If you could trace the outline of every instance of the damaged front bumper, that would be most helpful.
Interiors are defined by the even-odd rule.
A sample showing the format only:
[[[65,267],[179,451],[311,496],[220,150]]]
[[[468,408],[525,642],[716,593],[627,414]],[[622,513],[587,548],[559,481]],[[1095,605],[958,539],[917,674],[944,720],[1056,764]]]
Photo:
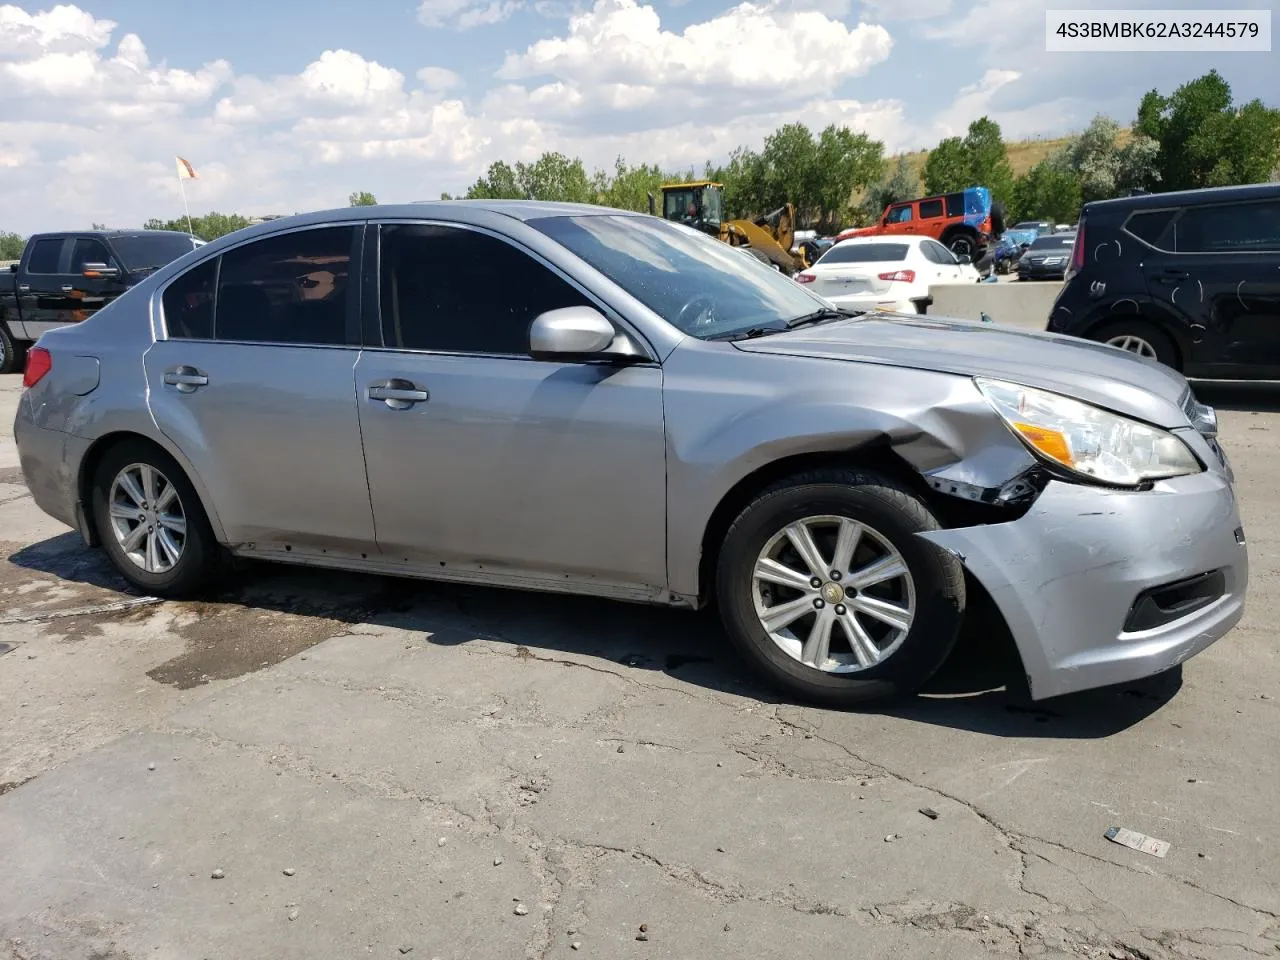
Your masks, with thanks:
[[[1159,482],[1147,491],[1110,489],[1051,480],[1021,517],[1008,522],[943,530],[920,535],[958,556],[999,607],[1018,647],[1033,699],[1037,700],[1154,675],[1187,660],[1226,634],[1242,617],[1248,576],[1248,558],[1229,468],[1198,434],[1191,441],[1210,467],[1205,472]]]

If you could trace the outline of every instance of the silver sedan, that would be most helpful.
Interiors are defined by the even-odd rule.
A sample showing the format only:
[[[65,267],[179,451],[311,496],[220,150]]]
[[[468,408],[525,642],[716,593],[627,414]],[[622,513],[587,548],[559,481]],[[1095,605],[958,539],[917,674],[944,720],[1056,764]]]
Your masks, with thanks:
[[[165,596],[190,595],[211,585],[233,556],[695,608],[714,603],[740,655],[792,695],[836,706],[916,689],[941,665],[975,607],[994,609],[1016,643],[1032,696],[1042,698],[1155,673],[1182,662],[1225,634],[1242,614],[1248,565],[1229,465],[1215,438],[1215,420],[1177,373],[1107,346],[956,321],[882,314],[850,315],[712,237],[656,218],[595,207],[517,202],[440,203],[321,212],[236,232],[172,262],[83,324],[47,333],[30,353],[15,431],[26,481],[38,504],[101,548],[138,589]]]

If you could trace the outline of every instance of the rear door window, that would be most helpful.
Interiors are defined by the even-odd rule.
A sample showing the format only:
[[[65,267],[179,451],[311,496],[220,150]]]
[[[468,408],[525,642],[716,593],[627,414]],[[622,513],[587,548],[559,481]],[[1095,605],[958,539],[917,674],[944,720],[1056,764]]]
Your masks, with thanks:
[[[217,340],[326,345],[355,345],[358,341],[358,285],[350,281],[352,253],[358,227],[344,226],[307,229],[268,237],[236,247],[221,256],[214,329]]]
[[[1180,253],[1261,253],[1280,252],[1280,198],[1240,203],[1187,207],[1167,234],[1168,249]]]
[[[920,202],[919,206],[921,219],[932,219],[942,217],[944,206],[943,199],[937,197],[936,199],[924,200]]]
[[[214,304],[219,258],[216,257],[188,271],[172,282],[164,292],[162,300],[164,318],[167,335],[170,339],[210,339],[213,335]]]
[[[26,272],[34,274],[53,274],[58,273],[64,240],[60,238],[44,238],[36,241],[26,266]]]

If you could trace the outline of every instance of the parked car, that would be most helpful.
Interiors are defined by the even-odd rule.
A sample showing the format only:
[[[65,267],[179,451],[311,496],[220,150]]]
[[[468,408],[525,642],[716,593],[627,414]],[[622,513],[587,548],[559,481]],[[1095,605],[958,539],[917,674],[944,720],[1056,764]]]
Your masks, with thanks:
[[[837,235],[836,242],[856,237],[914,235],[936,239],[959,256],[967,256],[975,265],[984,260],[997,237],[1005,230],[999,204],[993,204],[991,193],[986,187],[972,187],[955,193],[905,201],[887,206],[880,220],[875,225],[846,230]]]
[[[1064,279],[1076,236],[1069,234],[1054,234],[1041,237],[1032,242],[1017,260],[1016,269],[1019,280],[1060,280]]]
[[[1041,237],[1051,235],[1058,231],[1054,223],[1050,221],[1023,221],[1014,225],[1011,229],[1022,231],[1033,231],[1036,237]]]
[[[34,235],[28,240],[17,267],[0,272],[0,374],[22,369],[22,359],[27,346],[53,327],[82,321],[150,273],[204,243],[192,235],[170,231],[77,231]]]
[[[80,325],[47,331],[29,354],[14,430],[26,484],[40,508],[80,530],[137,589],[166,597],[192,595],[215,582],[227,555],[501,587],[565,592],[692,608],[714,603],[741,657],[791,694],[831,705],[916,690],[948,656],[970,610],[989,607],[1015,639],[1034,699],[1145,676],[1179,664],[1226,633],[1242,614],[1248,567],[1229,467],[1212,440],[1214,419],[1176,372],[1106,346],[976,323],[882,314],[854,317],[719,240],[659,218],[579,204],[487,201],[351,208],[274,221],[226,236],[152,275]]]
[[[919,237],[884,238],[880,237],[862,237],[842,241],[833,246],[812,266],[796,275],[796,282],[810,285],[811,290],[836,305],[854,310],[881,310],[924,314],[931,301],[930,286],[942,283],[978,282],[980,275],[966,257],[958,257],[937,241]]]
[[[1108,343],[1159,361],[1195,378],[1274,378],[1280,375],[1280,183],[1123,197],[1084,205],[1066,282],[1051,311],[1047,329]]]
[[[998,238],[993,254],[995,272],[1006,275],[1012,271],[1018,260],[1036,239],[1038,234],[1031,230],[1011,228],[1007,230]]]

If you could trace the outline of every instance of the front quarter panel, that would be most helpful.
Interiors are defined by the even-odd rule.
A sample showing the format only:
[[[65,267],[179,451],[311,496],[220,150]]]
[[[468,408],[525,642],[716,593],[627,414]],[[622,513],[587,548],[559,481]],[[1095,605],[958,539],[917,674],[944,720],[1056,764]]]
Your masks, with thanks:
[[[850,453],[870,447],[889,447],[929,481],[966,490],[998,488],[1033,465],[1029,454],[996,417],[969,377],[849,361],[747,353],[725,343],[709,343],[691,339],[676,349],[664,365],[664,403],[668,434],[668,566],[671,591],[684,596],[698,596],[703,534],[717,505],[736,485],[760,469],[787,458],[806,455]]]

